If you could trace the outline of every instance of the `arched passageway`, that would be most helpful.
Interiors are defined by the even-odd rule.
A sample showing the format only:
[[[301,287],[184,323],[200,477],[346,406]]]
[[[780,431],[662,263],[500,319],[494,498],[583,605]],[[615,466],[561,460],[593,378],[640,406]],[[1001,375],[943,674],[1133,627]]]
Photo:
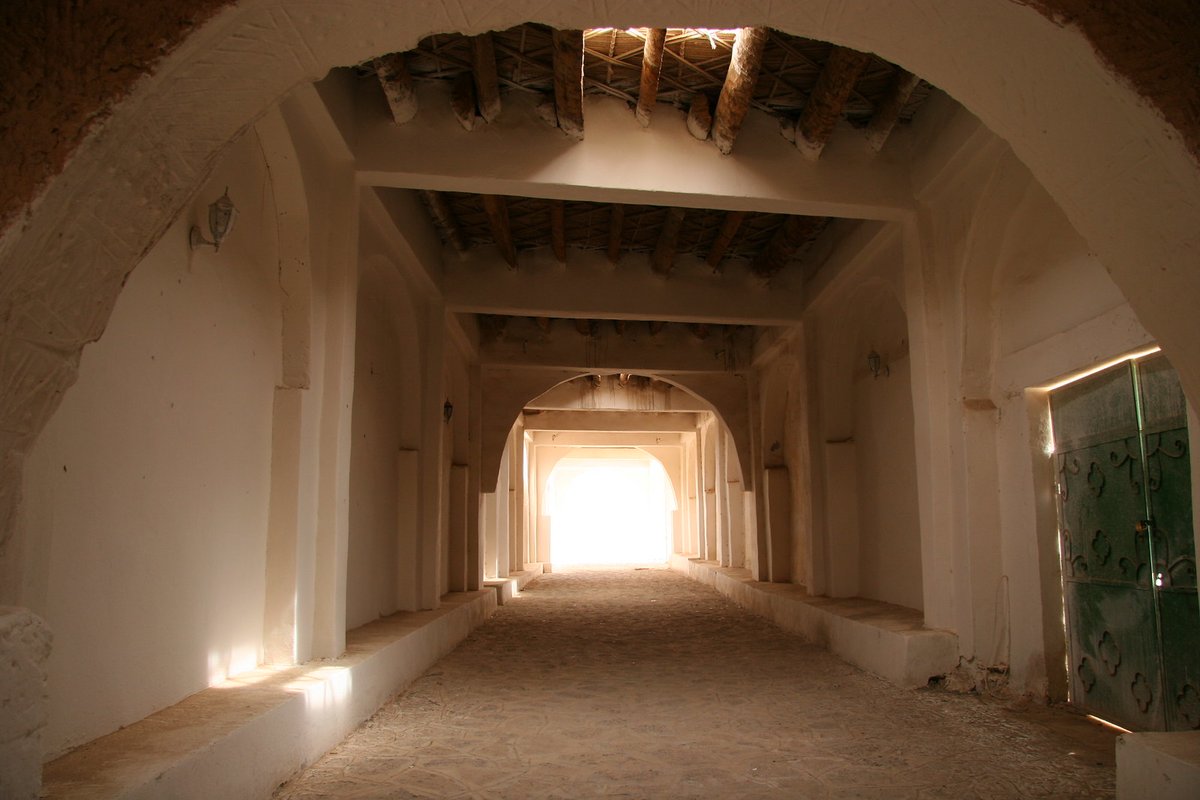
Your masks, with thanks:
[[[1050,445],[1045,387],[1066,374],[1158,340],[1193,395],[1200,382],[1194,303],[1200,175],[1185,142],[1100,62],[1082,35],[1021,4],[968,0],[932,18],[920,2],[829,7],[815,0],[773,7],[762,21],[777,30],[876,53],[942,88],[888,150],[873,156],[854,131],[811,164],[755,110],[730,157],[689,136],[683,109],[661,109],[648,129],[625,128],[630,110],[614,98],[587,98],[588,136],[573,142],[518,99],[491,126],[465,131],[450,113],[450,87],[427,86],[429,115],[407,130],[392,124],[375,73],[351,66],[414,45],[419,32],[501,29],[547,11],[522,1],[497,10],[471,1],[455,10],[355,0],[302,9],[248,0],[210,18],[136,85],[0,243],[4,394],[0,401],[0,599],[20,607],[2,618],[34,633],[14,644],[32,681],[50,654],[48,724],[37,698],[7,765],[53,758],[258,664],[290,665],[366,647],[381,626],[456,624],[428,640],[453,641],[490,612],[484,580],[524,580],[554,556],[536,487],[547,475],[535,452],[560,430],[583,431],[596,447],[644,447],[663,463],[675,488],[671,563],[732,595],[776,598],[759,606],[893,682],[921,686],[932,677],[1052,699],[1064,695],[1056,523],[1044,463]],[[303,746],[282,755],[277,770],[313,757],[374,706],[379,660],[331,664],[305,701]],[[725,262],[699,251],[663,255],[701,228],[711,235],[742,213],[824,221],[765,287],[758,254]],[[686,391],[679,407],[611,408],[530,403],[578,377],[618,383],[640,373]],[[244,214],[220,253],[188,250],[186,230],[228,181]],[[624,0],[598,11],[582,3],[553,9],[555,28],[664,22]],[[461,254],[439,213],[438,194],[477,214]],[[565,246],[548,228],[582,217],[609,232],[604,255],[576,232]],[[704,13],[708,24],[742,24],[750,6],[683,4],[671,14]],[[535,227],[541,244],[502,247],[505,215],[511,237]],[[597,420],[633,409],[644,415],[633,429]],[[873,351],[896,373],[867,379]],[[153,654],[128,672],[112,667],[132,652]],[[549,418],[578,411],[592,420],[582,428]],[[41,618],[59,635],[51,652]]]

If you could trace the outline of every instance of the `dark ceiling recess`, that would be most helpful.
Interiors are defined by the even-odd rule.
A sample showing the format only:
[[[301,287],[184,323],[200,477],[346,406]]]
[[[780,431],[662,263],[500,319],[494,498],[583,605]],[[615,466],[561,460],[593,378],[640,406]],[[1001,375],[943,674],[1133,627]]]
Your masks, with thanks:
[[[553,246],[554,208],[561,202],[564,238],[572,247],[620,255],[627,253],[653,254],[661,241],[664,224],[674,210],[682,214],[676,239],[675,254],[707,259],[714,270],[719,271],[727,259],[745,259],[757,264],[788,219],[803,221],[805,237],[791,255],[798,255],[820,232],[828,220],[823,217],[792,217],[782,214],[751,212],[731,212],[703,209],[672,209],[667,207],[643,205],[619,205],[581,201],[560,201],[521,197],[501,197],[500,201],[507,212],[509,238],[517,252]],[[431,202],[430,192],[424,192],[427,203],[444,203],[443,216],[447,211],[452,215],[458,236],[466,247],[498,244],[492,217],[488,212],[482,195],[442,192]],[[619,226],[619,248],[612,249],[614,225]],[[447,231],[442,229],[443,240],[451,241]]]

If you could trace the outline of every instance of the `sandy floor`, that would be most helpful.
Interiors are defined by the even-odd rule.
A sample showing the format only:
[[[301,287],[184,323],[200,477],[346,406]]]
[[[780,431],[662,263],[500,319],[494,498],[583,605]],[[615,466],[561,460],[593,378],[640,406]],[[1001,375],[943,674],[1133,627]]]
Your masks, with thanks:
[[[1113,734],[1063,711],[1031,708],[1020,711],[970,696],[898,689],[734,606],[709,588],[664,570],[558,572],[540,579],[333,751],[278,791],[277,798],[758,798],[1109,798],[1113,796]]]

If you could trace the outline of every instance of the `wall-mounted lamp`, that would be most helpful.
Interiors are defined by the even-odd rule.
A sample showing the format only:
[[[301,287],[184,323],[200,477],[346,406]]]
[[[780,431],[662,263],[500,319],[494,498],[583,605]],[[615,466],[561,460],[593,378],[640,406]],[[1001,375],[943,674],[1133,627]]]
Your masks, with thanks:
[[[444,423],[449,424],[453,415],[454,407],[450,400],[448,398],[444,403],[443,410]]]
[[[890,369],[887,365],[883,363],[882,358],[878,352],[872,349],[867,356],[867,361],[868,369],[875,380],[882,375],[887,378],[890,374]]]
[[[208,223],[212,240],[205,239],[199,226],[192,226],[189,236],[190,246],[193,251],[205,245],[214,247],[214,252],[219,252],[220,245],[232,230],[237,216],[237,210],[228,194],[228,187],[220,198],[209,205]]]

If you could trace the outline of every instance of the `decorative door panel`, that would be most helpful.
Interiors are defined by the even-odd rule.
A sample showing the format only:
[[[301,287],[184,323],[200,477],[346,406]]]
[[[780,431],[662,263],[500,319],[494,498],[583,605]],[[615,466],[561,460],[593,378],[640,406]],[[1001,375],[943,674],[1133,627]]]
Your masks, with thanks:
[[[1136,362],[1127,362],[1062,388],[1051,395],[1059,501],[1063,588],[1069,649],[1071,701],[1090,712],[1136,730],[1200,729],[1200,606],[1197,601],[1186,405],[1174,371],[1161,355]]]
[[[1137,363],[1146,457],[1149,521],[1153,536],[1155,590],[1158,602],[1166,730],[1200,729],[1200,606],[1198,602],[1193,524],[1189,440],[1186,424],[1186,402],[1176,374],[1164,357],[1160,356]]]
[[[1123,726],[1135,729],[1162,729],[1163,718],[1156,638],[1145,631],[1154,631],[1154,597],[1150,589],[1110,585],[1083,580],[1065,583],[1065,592],[1072,669],[1071,680],[1073,702],[1082,709]]]

